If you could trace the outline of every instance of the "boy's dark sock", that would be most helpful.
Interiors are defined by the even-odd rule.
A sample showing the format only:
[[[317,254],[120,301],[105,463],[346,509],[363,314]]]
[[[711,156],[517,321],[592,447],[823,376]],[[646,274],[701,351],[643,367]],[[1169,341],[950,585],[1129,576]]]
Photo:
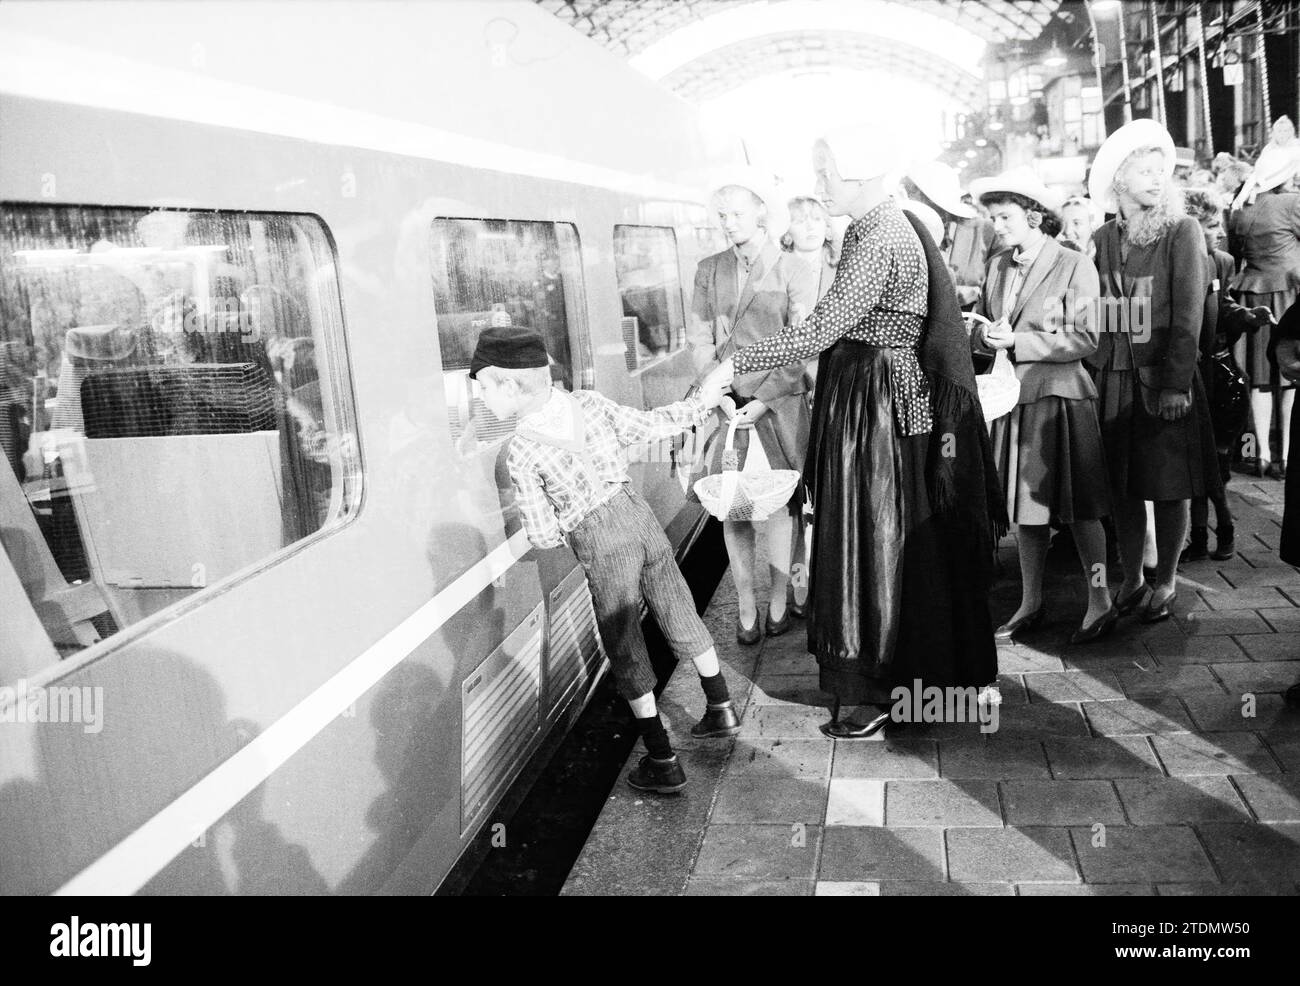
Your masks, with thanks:
[[[665,728],[658,713],[651,717],[635,719],[642,736],[648,753],[654,758],[660,760],[667,760],[673,756],[673,751]]]
[[[711,705],[721,705],[729,700],[729,690],[723,675],[721,671],[710,677],[700,676],[701,681],[706,700]]]

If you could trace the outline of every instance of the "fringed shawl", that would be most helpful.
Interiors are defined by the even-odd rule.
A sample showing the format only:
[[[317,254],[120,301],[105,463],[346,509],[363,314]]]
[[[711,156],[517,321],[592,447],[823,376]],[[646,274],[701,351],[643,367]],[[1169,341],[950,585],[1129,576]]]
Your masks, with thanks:
[[[992,577],[993,551],[998,539],[1007,532],[1009,521],[993,458],[991,444],[978,395],[968,336],[957,301],[956,290],[946,263],[922,222],[910,213],[906,213],[924,248],[929,272],[928,307],[919,350],[920,363],[929,380],[934,421],[926,470],[926,481],[933,511],[951,523],[955,534],[968,540],[959,550],[968,550],[986,584]]]

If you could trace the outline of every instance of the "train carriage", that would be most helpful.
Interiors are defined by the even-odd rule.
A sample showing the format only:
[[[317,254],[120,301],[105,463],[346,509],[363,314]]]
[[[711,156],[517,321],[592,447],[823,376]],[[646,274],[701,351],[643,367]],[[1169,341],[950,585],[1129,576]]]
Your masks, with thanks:
[[[422,893],[437,889],[527,761],[588,697],[602,660],[584,577],[569,551],[528,552],[502,468],[505,429],[485,415],[465,371],[478,330],[501,314],[545,334],[555,382],[646,407],[681,397],[693,377],[684,328],[695,261],[718,247],[701,201],[702,176],[736,149],[703,131],[693,111],[531,3],[430,5],[166,4],[0,5],[0,446],[0,890],[6,893]],[[681,552],[704,518],[686,498],[679,461],[664,448],[633,465],[633,476]]]

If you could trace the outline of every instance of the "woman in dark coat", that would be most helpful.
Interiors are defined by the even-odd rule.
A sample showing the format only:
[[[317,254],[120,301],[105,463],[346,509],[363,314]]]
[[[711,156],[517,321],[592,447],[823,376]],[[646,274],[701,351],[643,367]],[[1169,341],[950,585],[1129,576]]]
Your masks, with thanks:
[[[1206,285],[1204,274],[1205,241],[1198,224],[1183,212],[1181,197],[1171,183],[1175,149],[1167,131],[1153,120],[1136,120],[1113,133],[1098,152],[1090,177],[1091,195],[1119,217],[1103,225],[1095,235],[1105,325],[1091,363],[1097,367],[1102,429],[1124,580],[1115,598],[1121,614],[1133,613],[1150,593],[1140,617],[1147,623],[1169,618],[1175,600],[1177,564],[1188,533],[1190,499],[1211,494],[1219,486],[1213,432],[1197,361]],[[1147,587],[1142,561],[1147,522],[1144,501],[1153,501],[1158,558],[1156,584]]]
[[[833,285],[806,320],[735,354],[716,371],[724,378],[821,356],[805,479],[815,504],[808,645],[821,667],[821,688],[835,697],[834,718],[822,730],[834,739],[868,736],[886,723],[895,686],[981,687],[996,681],[996,652],[987,596],[995,535],[1005,531],[1006,522],[955,289],[941,255],[919,220],[912,219],[889,197],[882,139],[870,143],[848,136],[818,142],[813,153],[820,194],[833,215],[851,215]],[[841,721],[840,706],[859,707]]]
[[[1300,383],[1300,301],[1297,301],[1285,312],[1274,333],[1275,344],[1275,360],[1282,376],[1294,383]],[[1279,554],[1282,560],[1292,565],[1300,566],[1300,470],[1293,470],[1286,476],[1284,514]],[[1286,701],[1293,705],[1300,705],[1300,683],[1291,686],[1285,694]],[[1296,426],[1297,408],[1292,406],[1292,428]]]

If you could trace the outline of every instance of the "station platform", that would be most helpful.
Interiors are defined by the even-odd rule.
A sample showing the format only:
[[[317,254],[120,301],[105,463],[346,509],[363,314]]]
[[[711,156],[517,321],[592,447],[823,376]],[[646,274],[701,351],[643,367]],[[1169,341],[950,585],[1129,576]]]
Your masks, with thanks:
[[[661,709],[690,782],[679,796],[642,795],[619,779],[562,891],[568,895],[1294,895],[1300,892],[1300,712],[1285,707],[1282,695],[1300,676],[1300,572],[1276,558],[1283,500],[1282,482],[1234,476],[1228,492],[1237,520],[1237,558],[1183,565],[1175,618],[1148,627],[1128,616],[1110,637],[1086,647],[1067,644],[1085,609],[1080,568],[1073,549],[1051,551],[1046,586],[1048,622],[999,654],[1001,705],[997,732],[982,734],[977,723],[912,724],[860,741],[830,741],[817,730],[829,717],[801,621],[787,634],[744,648],[735,641],[736,601],[729,576],[721,582],[706,615],[745,725],[737,738],[693,741],[687,731],[703,712],[703,697],[692,666],[679,664],[661,697]],[[1020,588],[1014,533],[1001,542],[1003,572],[992,597],[996,623],[1018,606]],[[639,742],[623,774],[645,753]]]

